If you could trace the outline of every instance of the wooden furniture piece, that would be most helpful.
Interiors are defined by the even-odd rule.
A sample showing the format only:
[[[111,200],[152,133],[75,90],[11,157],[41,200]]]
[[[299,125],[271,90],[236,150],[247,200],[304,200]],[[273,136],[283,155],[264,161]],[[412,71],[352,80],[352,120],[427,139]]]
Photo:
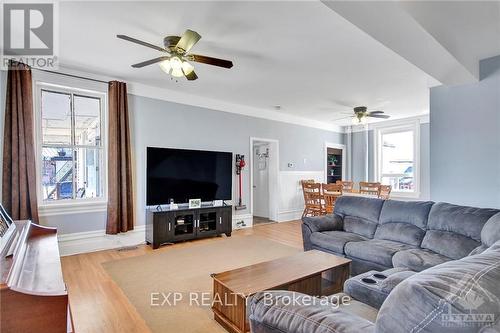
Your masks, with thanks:
[[[235,333],[244,333],[249,331],[249,325],[246,313],[246,301],[248,297],[260,291],[271,290],[289,290],[304,293],[315,296],[323,296],[342,291],[344,282],[349,276],[349,268],[351,260],[315,250],[302,252],[292,256],[282,258],[212,275],[213,279],[213,299],[217,300],[213,304],[214,319],[230,332]]]
[[[321,190],[321,183],[307,183],[303,182],[302,185],[304,197],[304,201],[305,207],[303,212],[302,217],[309,216],[318,216],[324,214],[323,201]]]
[[[160,245],[174,242],[224,234],[231,237],[232,227],[232,206],[223,206],[219,207],[205,207],[194,209],[188,209],[166,210],[160,211],[152,208],[147,211],[146,222],[146,239],[147,243],[152,245],[153,249],[157,249]]]
[[[390,195],[392,188],[390,185],[380,185],[379,188],[378,197],[382,199],[388,200],[390,197]]]
[[[335,183],[338,184],[342,185],[342,192],[352,192],[354,188],[354,183],[351,181],[340,181],[340,180]]]
[[[342,169],[343,160],[342,156],[343,154],[342,149],[327,147],[326,176],[326,183],[336,183],[336,181],[342,180],[343,176],[343,167]]]
[[[40,226],[27,221],[11,221],[7,231],[2,235],[0,243],[0,325],[2,332],[33,332],[42,333],[73,332],[73,327],[67,290],[63,278],[59,254],[56,229]],[[2,207],[0,212],[4,219],[5,212]]]
[[[334,208],[336,199],[342,195],[342,185],[340,184],[322,184],[323,203],[325,212],[326,214],[330,214],[333,213]]]
[[[359,185],[359,192],[360,194],[364,194],[378,196],[379,192],[380,183],[376,182],[360,182]]]

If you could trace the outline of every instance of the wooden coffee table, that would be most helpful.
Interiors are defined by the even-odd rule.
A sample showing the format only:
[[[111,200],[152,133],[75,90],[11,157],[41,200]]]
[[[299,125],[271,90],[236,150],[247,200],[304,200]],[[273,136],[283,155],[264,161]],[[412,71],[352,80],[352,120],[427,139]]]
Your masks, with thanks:
[[[212,309],[214,313],[214,319],[230,332],[245,333],[249,331],[249,326],[246,314],[246,301],[248,297],[260,291],[269,290],[285,290],[294,291],[316,296],[323,296],[342,291],[344,282],[349,276],[349,269],[351,260],[319,251],[313,250],[282,258],[212,275],[214,282],[213,296],[214,300]]]

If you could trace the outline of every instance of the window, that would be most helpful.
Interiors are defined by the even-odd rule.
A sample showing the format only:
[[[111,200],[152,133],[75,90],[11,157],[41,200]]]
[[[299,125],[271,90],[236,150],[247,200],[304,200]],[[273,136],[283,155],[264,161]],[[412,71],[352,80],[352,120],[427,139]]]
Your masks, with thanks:
[[[419,134],[418,127],[418,122],[415,124],[392,127],[382,127],[376,129],[377,175],[378,181],[385,185],[390,185],[394,194],[404,196],[419,196],[418,150]]]
[[[71,204],[105,200],[105,169],[104,118],[105,94],[97,92],[38,83],[36,91],[37,146],[38,150],[39,198],[41,206],[53,203],[67,203]]]

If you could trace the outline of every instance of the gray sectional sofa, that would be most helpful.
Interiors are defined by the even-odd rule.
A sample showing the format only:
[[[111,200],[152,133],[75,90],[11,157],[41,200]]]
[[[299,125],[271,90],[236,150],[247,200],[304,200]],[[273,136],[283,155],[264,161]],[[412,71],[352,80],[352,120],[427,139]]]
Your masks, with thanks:
[[[320,217],[305,217],[302,226],[304,250],[316,249],[352,259],[351,274],[355,275],[372,270],[382,271],[395,267],[403,267],[417,272],[448,261],[460,259],[472,253],[479,253],[487,247],[481,240],[482,229],[488,225],[483,233],[483,237],[488,237],[488,231],[500,222],[500,210],[459,206],[446,203],[422,202],[411,202],[375,199],[350,196],[345,196],[338,199],[335,206],[334,214]],[[490,237],[500,239],[500,234],[494,234]]]
[[[311,296],[285,291],[266,291],[249,298],[248,313],[252,333],[327,333],[372,332],[376,333],[407,332],[417,333],[432,332],[476,332],[487,333],[500,332],[500,210],[459,206],[445,203],[421,202],[407,202],[346,196],[339,198],[333,215],[303,219],[302,231],[305,250],[316,249],[352,259],[352,276],[344,285],[344,293],[330,296],[320,302],[311,302]]]

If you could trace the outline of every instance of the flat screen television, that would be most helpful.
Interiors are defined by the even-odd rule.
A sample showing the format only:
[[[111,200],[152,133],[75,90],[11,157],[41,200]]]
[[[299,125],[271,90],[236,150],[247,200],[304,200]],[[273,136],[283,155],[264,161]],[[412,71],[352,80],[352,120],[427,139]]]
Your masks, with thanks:
[[[232,152],[225,152],[190,150],[165,148],[147,147],[147,206],[168,204],[172,198],[175,203],[186,203],[191,199],[199,199],[203,201],[224,200],[230,200],[232,196]]]

